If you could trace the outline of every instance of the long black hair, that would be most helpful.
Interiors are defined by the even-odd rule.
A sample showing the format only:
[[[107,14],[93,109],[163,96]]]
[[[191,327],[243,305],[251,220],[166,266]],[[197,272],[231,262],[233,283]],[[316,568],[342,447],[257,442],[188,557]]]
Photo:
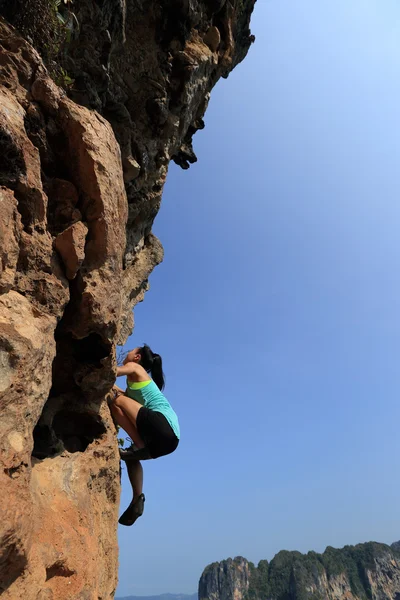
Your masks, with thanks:
[[[162,359],[160,355],[153,352],[150,347],[145,343],[139,350],[141,357],[140,363],[147,372],[150,373],[153,380],[161,391],[164,387],[165,383],[165,378],[162,367]]]

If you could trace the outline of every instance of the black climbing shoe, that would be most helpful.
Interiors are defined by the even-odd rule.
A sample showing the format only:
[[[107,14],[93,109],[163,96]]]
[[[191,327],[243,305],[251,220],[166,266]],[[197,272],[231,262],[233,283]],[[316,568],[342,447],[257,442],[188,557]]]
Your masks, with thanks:
[[[119,449],[120,459],[125,461],[133,458],[133,455],[138,449],[136,445],[132,443],[128,448],[121,448]]]
[[[147,448],[139,448],[133,443],[129,448],[125,449],[119,448],[120,459],[126,462],[133,460],[146,460],[151,458],[151,457]]]
[[[143,514],[145,497],[143,493],[136,498],[133,499],[129,506],[120,518],[118,522],[122,525],[129,526],[133,525],[137,519]]]

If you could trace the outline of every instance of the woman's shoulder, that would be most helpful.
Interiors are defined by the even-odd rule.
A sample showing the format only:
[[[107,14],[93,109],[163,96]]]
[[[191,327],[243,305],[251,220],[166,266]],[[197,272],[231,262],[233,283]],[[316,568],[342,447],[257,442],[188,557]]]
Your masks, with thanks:
[[[140,365],[136,363],[132,363],[132,367],[131,372],[127,377],[128,381],[137,382],[143,382],[151,380],[148,374],[144,368]]]

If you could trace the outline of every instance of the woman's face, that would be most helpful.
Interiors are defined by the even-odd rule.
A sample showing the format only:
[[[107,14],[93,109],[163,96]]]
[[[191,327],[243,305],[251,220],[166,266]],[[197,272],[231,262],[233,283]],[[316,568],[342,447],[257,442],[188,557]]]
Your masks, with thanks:
[[[136,362],[136,363],[140,362],[141,357],[140,353],[140,349],[137,347],[129,352],[126,357],[124,361],[124,365],[130,362]]]

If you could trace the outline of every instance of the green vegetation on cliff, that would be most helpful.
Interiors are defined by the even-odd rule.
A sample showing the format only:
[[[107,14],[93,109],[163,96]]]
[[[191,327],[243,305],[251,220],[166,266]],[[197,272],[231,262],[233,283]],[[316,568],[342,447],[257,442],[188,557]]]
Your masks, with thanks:
[[[28,3],[23,0],[15,0],[13,3],[0,0],[0,13],[11,23],[16,27],[19,31],[39,52],[45,60],[54,59],[58,52],[62,37],[61,32],[61,23],[57,17],[59,4],[58,0],[38,0],[35,2]]]
[[[7,0],[0,0],[0,15],[5,17],[37,50],[47,67],[51,76],[58,85],[68,88],[73,82],[62,65],[65,53],[74,30],[80,27],[72,8],[73,4],[72,0],[35,0],[35,2],[27,2],[23,0],[15,0],[11,3]]]

